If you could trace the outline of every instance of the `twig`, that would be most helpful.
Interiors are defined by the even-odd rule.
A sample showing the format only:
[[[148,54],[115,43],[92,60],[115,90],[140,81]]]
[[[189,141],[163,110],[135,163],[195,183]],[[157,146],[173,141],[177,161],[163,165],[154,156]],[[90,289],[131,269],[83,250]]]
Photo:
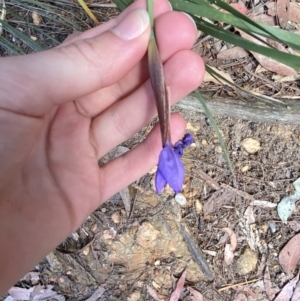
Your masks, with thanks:
[[[180,206],[173,200],[171,203],[172,211],[174,215],[176,224],[179,231],[183,237],[184,240],[194,260],[199,266],[204,275],[206,276],[208,280],[212,281],[215,277],[215,275],[206,261],[205,257],[202,252],[198,247],[187,227],[181,220]]]
[[[95,7],[112,8],[117,8],[116,4],[109,4],[93,3],[90,4],[88,3],[85,4],[89,7]],[[73,2],[74,1],[68,0],[54,0],[49,2],[60,3],[66,3],[73,6],[78,6],[78,4]]]
[[[100,25],[100,23],[96,17],[93,13],[89,8],[85,2],[83,1],[85,0],[78,0],[78,2],[84,10],[88,15],[94,22],[96,25]]]
[[[214,189],[217,190],[221,189],[221,186],[213,179],[201,170],[199,169],[196,170],[196,171],[198,175]]]
[[[218,288],[218,292],[219,292],[232,288],[236,287],[241,285],[250,284],[254,282],[256,282],[262,279],[260,278],[256,278],[258,279],[254,279],[247,281],[239,283],[233,284],[223,287],[219,289]]]
[[[238,195],[242,197],[246,200],[254,201],[254,200],[253,196],[252,196],[246,192],[232,187],[226,184],[221,184],[221,187],[228,189],[228,190],[233,192]]]

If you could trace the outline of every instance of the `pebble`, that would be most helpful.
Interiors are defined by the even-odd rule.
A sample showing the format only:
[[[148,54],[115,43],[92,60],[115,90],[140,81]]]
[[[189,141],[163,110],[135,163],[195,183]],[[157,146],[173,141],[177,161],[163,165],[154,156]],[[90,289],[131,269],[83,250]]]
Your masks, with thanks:
[[[187,201],[185,197],[182,193],[177,193],[175,196],[175,201],[181,206],[185,206],[187,203]]]
[[[242,276],[246,275],[250,273],[255,270],[256,267],[258,262],[258,254],[257,252],[250,249],[251,248],[246,248],[242,255],[240,257],[236,262],[235,265],[235,269],[236,273]]]
[[[247,153],[251,154],[255,154],[257,152],[261,149],[260,143],[259,141],[252,138],[245,138],[241,143],[241,144],[247,152]]]

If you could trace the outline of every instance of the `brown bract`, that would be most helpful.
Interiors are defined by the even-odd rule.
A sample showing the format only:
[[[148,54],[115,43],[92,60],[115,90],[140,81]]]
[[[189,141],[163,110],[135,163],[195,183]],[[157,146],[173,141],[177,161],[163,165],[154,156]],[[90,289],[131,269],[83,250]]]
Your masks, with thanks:
[[[151,38],[149,42],[148,49],[148,63],[149,67],[150,79],[155,99],[158,115],[159,120],[162,139],[162,146],[166,146],[165,145],[167,141],[171,141],[170,132],[170,107],[168,91],[167,91],[164,80],[163,68],[158,48],[156,43],[155,38]]]

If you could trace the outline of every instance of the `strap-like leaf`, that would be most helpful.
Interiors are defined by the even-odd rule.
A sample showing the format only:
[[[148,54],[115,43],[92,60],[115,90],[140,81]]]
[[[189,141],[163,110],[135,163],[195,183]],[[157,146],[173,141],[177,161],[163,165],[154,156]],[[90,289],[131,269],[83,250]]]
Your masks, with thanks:
[[[218,10],[213,7],[205,0],[201,0],[201,3],[197,3],[189,1],[179,0],[170,0],[174,9],[177,10],[183,11],[190,14],[191,16],[200,17],[205,17],[217,21],[232,25],[242,30],[247,33],[254,33],[266,37],[270,39],[276,40],[293,48],[300,50],[300,36],[296,34],[271,26],[258,22],[252,21],[254,20],[248,21],[247,17],[241,14],[243,17],[243,19],[234,15],[230,13],[225,13]],[[254,26],[255,23],[259,24]]]
[[[195,20],[197,24],[199,29],[208,34],[214,37],[243,48],[252,51],[259,53],[272,58],[295,69],[300,71],[300,58],[297,56],[277,50],[277,49],[265,47],[252,42],[222,28],[206,21],[196,17]]]

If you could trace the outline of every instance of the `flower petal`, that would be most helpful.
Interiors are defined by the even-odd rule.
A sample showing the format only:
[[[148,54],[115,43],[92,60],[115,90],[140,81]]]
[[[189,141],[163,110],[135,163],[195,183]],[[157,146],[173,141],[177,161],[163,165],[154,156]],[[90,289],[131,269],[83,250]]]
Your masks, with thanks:
[[[155,182],[156,192],[157,194],[161,193],[165,186],[166,186],[167,182],[167,181],[163,176],[159,170],[157,170],[155,178]]]
[[[190,145],[194,142],[193,136],[191,134],[187,133],[187,135],[186,133],[182,140],[183,146],[185,148]]]
[[[180,159],[180,158],[174,151],[172,147],[169,143],[167,143],[161,152],[159,157],[158,168],[158,172],[156,173],[161,173],[162,176],[174,191],[176,193],[180,192],[182,189],[182,187],[184,179],[184,166]]]

